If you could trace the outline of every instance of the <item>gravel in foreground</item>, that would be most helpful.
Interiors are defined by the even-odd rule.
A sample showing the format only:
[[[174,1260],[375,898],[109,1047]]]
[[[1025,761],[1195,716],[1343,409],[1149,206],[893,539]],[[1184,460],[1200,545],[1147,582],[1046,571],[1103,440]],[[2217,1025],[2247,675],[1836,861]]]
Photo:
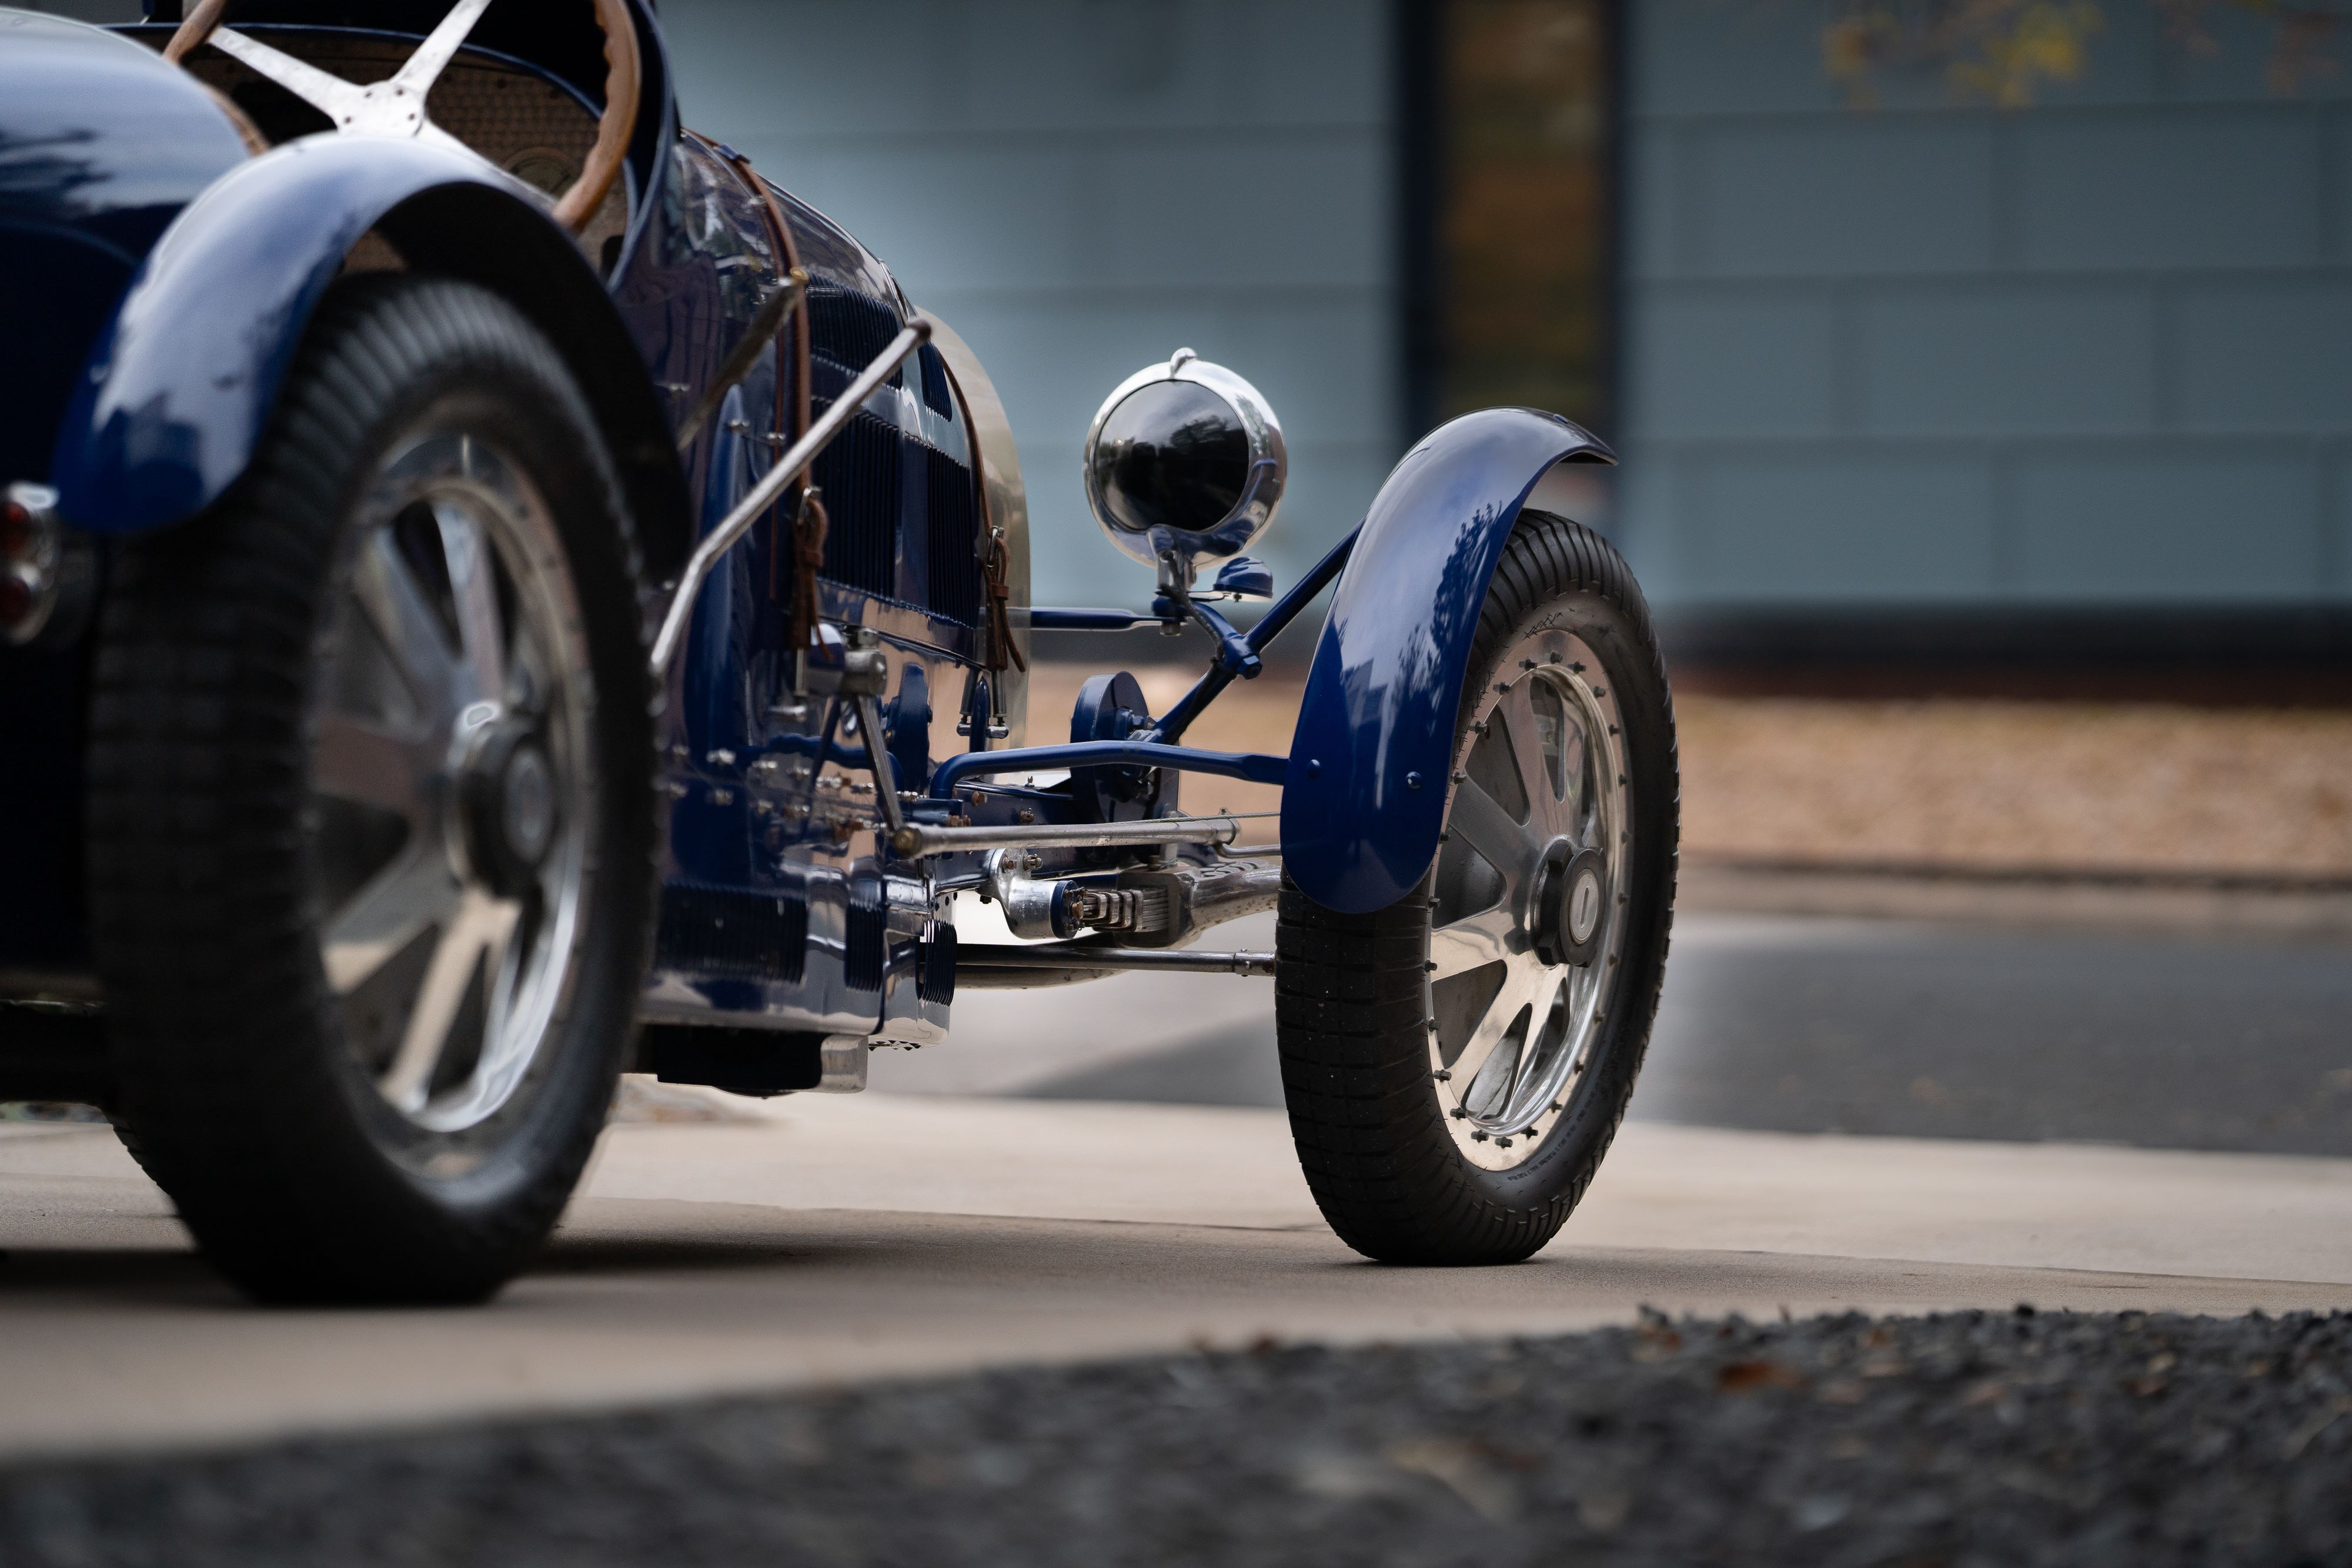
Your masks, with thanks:
[[[2239,1319],[2049,1314],[2019,1311],[1910,1319],[1829,1318],[1769,1324],[1646,1317],[1637,1327],[1537,1341],[1343,1351],[1276,1347],[401,1436],[295,1444],[194,1459],[40,1466],[0,1472],[0,1562],[11,1564],[990,1564],[1025,1568],[1176,1562],[1225,1564],[1999,1564],[2352,1563],[2352,1315]]]

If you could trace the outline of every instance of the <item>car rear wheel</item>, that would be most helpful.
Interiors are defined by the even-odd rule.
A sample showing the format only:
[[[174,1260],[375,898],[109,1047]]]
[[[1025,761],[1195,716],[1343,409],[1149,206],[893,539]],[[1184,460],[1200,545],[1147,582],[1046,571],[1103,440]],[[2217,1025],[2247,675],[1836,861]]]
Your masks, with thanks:
[[[1559,516],[1525,512],[1505,548],[1483,608],[1461,702],[1443,840],[1422,885],[1391,907],[1360,916],[1330,911],[1286,884],[1277,929],[1277,1031],[1290,1123],[1312,1192],[1341,1239],[1374,1259],[1402,1263],[1496,1263],[1529,1257],[1556,1235],[1596,1173],[1631,1096],[1654,1014],[1669,934],[1678,829],[1677,773],[1670,696],[1647,611],[1623,562],[1600,536]]]
[[[496,1291],[549,1233],[592,1151],[628,1046],[652,909],[652,750],[633,545],[610,462],[583,399],[548,341],[496,295],[450,281],[381,277],[347,282],[329,297],[283,391],[274,424],[245,480],[205,517],[125,550],[105,621],[93,716],[89,834],[93,931],[110,1015],[121,1133],[220,1268],[256,1297],[285,1301],[469,1301]]]

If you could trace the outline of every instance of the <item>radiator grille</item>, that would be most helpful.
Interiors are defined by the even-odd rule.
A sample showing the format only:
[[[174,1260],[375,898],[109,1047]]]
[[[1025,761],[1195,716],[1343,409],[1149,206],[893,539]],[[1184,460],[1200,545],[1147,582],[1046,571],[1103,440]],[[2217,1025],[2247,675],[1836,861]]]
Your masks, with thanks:
[[[812,287],[806,298],[812,350],[855,374],[884,353],[901,328],[893,311],[881,302],[838,287]]]
[[[901,490],[901,438],[897,430],[861,409],[813,464],[814,481],[823,490],[829,520],[823,576],[846,586],[886,597],[895,596],[898,531]]]
[[[803,978],[807,930],[806,904],[796,895],[772,895],[672,884],[662,890],[657,965],[705,976],[798,982]]]
[[[977,626],[982,608],[977,497],[971,470],[943,454],[926,447],[927,480],[928,609],[968,626]]]

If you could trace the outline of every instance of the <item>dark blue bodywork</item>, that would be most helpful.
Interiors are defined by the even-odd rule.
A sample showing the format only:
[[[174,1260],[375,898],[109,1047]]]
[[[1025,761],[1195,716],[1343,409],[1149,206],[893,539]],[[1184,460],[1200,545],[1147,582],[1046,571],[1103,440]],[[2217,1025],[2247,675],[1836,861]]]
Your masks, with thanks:
[[[185,521],[222,497],[247,466],[317,305],[366,247],[382,242],[402,265],[482,282],[530,314],[564,357],[606,436],[647,554],[649,598],[775,463],[803,392],[821,413],[906,325],[912,308],[884,265],[824,216],[762,182],[722,145],[681,131],[649,0],[632,0],[641,41],[641,107],[627,161],[625,224],[591,254],[551,220],[544,202],[497,168],[420,143],[306,135],[255,154],[197,79],[157,57],[167,27],[111,29],[0,12],[0,317],[12,370],[0,382],[0,481],[52,485],[62,517],[102,546]],[[1291,878],[1314,898],[1342,911],[1379,908],[1412,888],[1433,853],[1462,674],[1488,577],[1522,503],[1556,462],[1611,459],[1596,440],[1559,418],[1516,410],[1475,414],[1437,430],[1398,466],[1363,526],[1245,633],[1203,605],[1157,604],[1150,618],[1091,612],[1103,625],[1189,614],[1213,633],[1219,660],[1176,708],[1133,729],[1073,731],[1073,745],[989,753],[998,696],[982,568],[992,506],[970,401],[940,353],[927,347],[862,407],[814,465],[833,517],[817,587],[824,620],[876,632],[891,661],[881,742],[918,821],[992,823],[1091,821],[1113,768],[1160,769],[1149,809],[1172,810],[1183,769],[1286,783],[1283,838]],[[794,567],[782,516],[770,516],[709,577],[658,703],[667,828],[661,920],[644,1016],[920,1040],[945,1026],[954,950],[934,919],[938,894],[981,881],[976,855],[901,862],[821,789],[869,764],[840,699],[794,695],[787,626]],[[88,634],[65,646],[0,650],[0,977],[86,972],[79,862],[82,727],[92,646]],[[1182,729],[1336,577],[1339,581],[1289,758],[1182,749]],[[474,40],[484,54],[556,83],[593,114],[604,90],[599,37],[574,0],[503,0]],[[324,27],[415,37],[440,16],[438,0],[246,0],[237,25],[288,47]],[[788,352],[762,353],[702,424],[684,429],[785,267],[777,217],[808,280],[809,386]],[[1105,851],[1049,853],[1055,871],[1108,868]],[[1078,779],[1037,788],[1004,777],[1066,768]]]
[[[1376,497],[1334,598],[1315,656],[1293,741],[1282,818],[1286,868],[1296,885],[1327,908],[1365,914],[1393,903],[1415,887],[1438,845],[1463,680],[1489,580],[1521,507],[1544,475],[1560,461],[1614,461],[1597,438],[1557,414],[1502,408],[1465,415],[1431,433],[1400,463]]]
[[[658,29],[640,2],[641,108],[627,169],[627,225],[598,267],[521,184],[485,164],[417,143],[310,135],[253,156],[200,83],[156,56],[168,26],[104,30],[11,12],[0,17],[0,265],[13,368],[0,432],[0,480],[50,483],[67,521],[103,539],[176,525],[217,499],[245,468],[310,316],[365,235],[382,235],[410,266],[488,283],[537,319],[586,391],[620,464],[655,574],[667,574],[766,469],[797,392],[790,356],[764,356],[682,451],[674,437],[782,267],[759,187],[720,149],[678,131]],[[710,585],[663,705],[666,782],[672,804],[664,927],[651,992],[655,1013],[749,1012],[798,1027],[872,1030],[894,993],[909,1018],[926,1011],[912,986],[929,912],[919,882],[895,887],[866,833],[843,841],[814,812],[794,817],[758,764],[774,757],[862,766],[831,705],[785,701],[782,594],[791,569],[766,527]],[[918,789],[934,755],[962,747],[954,726],[981,667],[981,498],[973,438],[942,361],[928,350],[864,409],[816,466],[835,517],[820,588],[828,617],[877,629],[898,653],[888,708],[891,753]],[[89,648],[0,649],[0,783],[12,829],[1,860],[0,967],[69,972],[86,965],[79,902],[79,772]],[[887,268],[830,221],[772,187],[810,281],[811,392],[818,412],[903,324],[909,308]],[[596,108],[603,57],[580,36],[584,6],[507,3],[508,32],[476,35]],[[258,0],[239,8],[239,26],[286,47],[323,20],[430,26],[439,5],[277,5]],[[746,966],[744,915],[773,936],[805,936],[805,962]],[[575,25],[533,31],[534,10]],[[707,937],[732,915],[732,945]]]

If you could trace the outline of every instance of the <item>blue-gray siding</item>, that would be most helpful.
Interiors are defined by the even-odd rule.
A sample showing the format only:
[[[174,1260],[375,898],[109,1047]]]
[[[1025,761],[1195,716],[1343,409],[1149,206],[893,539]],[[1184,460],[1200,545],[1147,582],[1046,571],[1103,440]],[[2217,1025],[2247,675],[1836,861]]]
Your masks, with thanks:
[[[1187,345],[1255,381],[1283,419],[1293,461],[1291,486],[1265,551],[1287,580],[1358,518],[1397,454],[1388,32],[1380,5],[1356,0],[664,0],[688,122],[733,142],[768,173],[842,221],[894,267],[912,297],[957,328],[988,366],[1015,425],[1034,515],[1035,588],[1041,601],[1142,601],[1149,579],[1103,541],[1087,517],[1076,473],[1084,428],[1105,393],[1130,371]]]
[[[1636,0],[1632,37],[1627,467],[1619,528],[1655,601],[1679,607],[2252,604],[2343,601],[2352,583],[2352,108],[2336,96],[2276,99],[2262,82],[2263,40],[2225,16],[2220,53],[2201,57],[2166,41],[2146,0],[2114,4],[2085,80],[2042,92],[2022,111],[1955,106],[1940,81],[1895,82],[1884,108],[1857,113],[1822,76],[1815,10],[1706,0]]]

